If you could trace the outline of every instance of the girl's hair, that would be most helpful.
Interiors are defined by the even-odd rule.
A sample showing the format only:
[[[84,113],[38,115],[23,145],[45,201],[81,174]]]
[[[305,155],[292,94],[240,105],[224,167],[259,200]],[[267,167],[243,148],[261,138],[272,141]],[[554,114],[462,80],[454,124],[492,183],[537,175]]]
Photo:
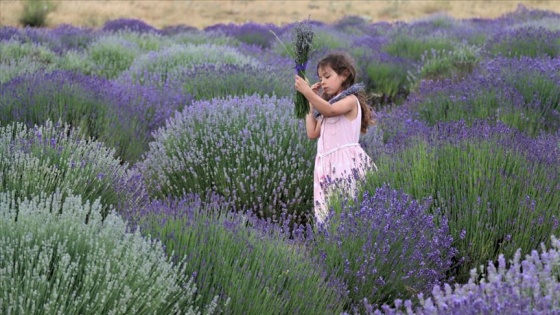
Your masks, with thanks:
[[[342,84],[342,90],[347,89],[356,82],[357,73],[354,61],[348,54],[339,52],[329,54],[320,60],[317,65],[317,72],[321,69],[328,66],[339,75],[345,75],[346,79]],[[372,110],[367,103],[367,98],[365,92],[362,91],[355,94],[358,99],[362,110],[361,125],[361,133],[366,133],[368,126],[374,124],[374,121],[372,117]],[[327,101],[335,95],[327,95],[323,94],[323,98]]]

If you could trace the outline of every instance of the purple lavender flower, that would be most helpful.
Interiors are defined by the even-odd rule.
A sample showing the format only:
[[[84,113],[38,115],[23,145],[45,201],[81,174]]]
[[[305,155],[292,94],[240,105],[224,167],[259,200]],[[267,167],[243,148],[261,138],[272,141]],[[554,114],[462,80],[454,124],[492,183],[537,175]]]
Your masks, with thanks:
[[[445,278],[447,272],[451,266],[451,258],[457,253],[451,246],[452,241],[446,219],[427,214],[432,201],[428,199],[421,202],[416,201],[401,191],[397,191],[386,185],[371,193],[366,192],[362,195],[347,199],[342,196],[329,203],[333,210],[328,220],[328,224],[319,227],[315,239],[318,255],[323,257],[329,272],[342,278],[346,281],[354,307],[360,308],[362,299],[366,298],[374,303],[382,304],[396,298],[410,297],[413,292],[426,292]]]
[[[507,262],[504,255],[500,255],[496,263],[488,261],[487,268],[473,269],[468,283],[451,285],[447,284],[435,286],[430,295],[418,295],[417,299],[408,300],[403,303],[395,301],[393,308],[387,304],[379,308],[370,304],[368,300],[364,301],[365,314],[419,314],[456,314],[460,315],[489,314],[556,314],[560,312],[560,285],[558,274],[560,242],[553,235],[550,250],[542,244],[540,253],[535,249],[522,260],[521,250],[517,250],[511,262]]]
[[[144,161],[138,164],[140,171],[145,174],[148,188],[153,196],[182,195],[183,191],[198,193],[204,192],[209,189],[233,199],[239,210],[251,210],[263,217],[271,217],[287,210],[298,216],[306,216],[312,207],[312,168],[315,151],[313,147],[314,143],[305,138],[304,126],[288,114],[294,103],[288,98],[253,95],[195,102],[169,120],[166,126],[157,132]]]
[[[375,145],[365,148],[372,151],[378,166],[383,165],[376,174],[367,177],[367,191],[386,183],[412,194],[416,198],[434,197],[435,202],[430,212],[439,207],[449,220],[449,225],[461,258],[465,258],[454,272],[460,281],[466,279],[469,270],[490,259],[496,259],[498,253],[512,254],[515,249],[521,248],[526,252],[536,247],[550,235],[558,232],[556,209],[560,208],[560,169],[560,148],[557,143],[560,133],[541,135],[535,139],[501,123],[491,123],[487,121],[475,121],[470,125],[463,122],[442,122],[431,127],[409,120],[390,122],[381,116],[379,127],[395,131],[383,146]],[[375,138],[365,137],[365,141]]]
[[[146,33],[159,33],[159,30],[149,25],[143,21],[136,19],[119,18],[121,19],[112,20],[105,23],[101,30],[104,32],[133,31],[131,32]]]
[[[270,32],[278,33],[280,29],[279,27],[273,24],[261,24],[251,22],[239,25],[231,23],[227,24],[216,24],[205,28],[204,31],[215,32],[220,32],[235,38],[244,43],[257,46],[266,49],[271,47],[275,40],[274,35]]]
[[[232,302],[219,311],[234,314],[256,313],[261,314],[269,314],[279,311],[294,314],[340,314],[346,302],[346,293],[342,284],[334,277],[326,273],[320,264],[308,255],[305,247],[300,243],[289,239],[289,234],[285,232],[286,226],[279,225],[273,220],[263,220],[253,213],[232,212],[234,205],[228,198],[212,193],[186,194],[178,198],[166,198],[148,203],[132,216],[134,224],[140,226],[140,230],[161,240],[168,252],[173,252],[178,260],[185,256],[186,273],[196,275],[195,280],[201,304],[206,306],[217,295],[221,298],[229,298]],[[301,226],[298,230],[306,230]]]

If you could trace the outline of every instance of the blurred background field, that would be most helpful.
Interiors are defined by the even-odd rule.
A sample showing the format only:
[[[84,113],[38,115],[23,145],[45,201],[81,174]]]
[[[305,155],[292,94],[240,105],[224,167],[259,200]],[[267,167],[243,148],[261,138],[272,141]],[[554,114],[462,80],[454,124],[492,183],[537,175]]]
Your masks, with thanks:
[[[242,23],[251,22],[281,25],[310,17],[314,20],[330,23],[349,15],[361,17],[371,22],[382,21],[409,21],[437,13],[444,13],[458,19],[469,18],[495,18],[513,10],[521,3],[529,9],[549,10],[560,13],[560,1],[544,0],[538,1],[447,1],[443,0],[431,1],[398,0],[382,1],[270,1],[248,0],[194,1],[190,0],[139,1],[87,0],[85,1],[52,1],[57,8],[48,15],[47,26],[54,27],[61,24],[70,24],[76,26],[99,27],[108,21],[120,18],[137,18],[157,28],[182,24],[202,28],[219,23]],[[0,25],[17,26],[25,1],[1,0],[0,5]]]
[[[560,108],[560,13],[558,1],[157,1],[0,1],[0,302],[0,314],[305,314],[560,314]],[[313,65],[330,50],[344,50],[355,58],[357,71],[376,114],[376,122],[359,141],[380,169],[368,172],[352,195],[334,194],[329,199],[330,218],[326,226],[313,225],[313,171],[317,143],[307,138],[303,121],[294,117],[293,60],[288,44],[300,22],[310,17],[315,36],[308,64]],[[307,75],[312,82],[319,80],[310,65]]]

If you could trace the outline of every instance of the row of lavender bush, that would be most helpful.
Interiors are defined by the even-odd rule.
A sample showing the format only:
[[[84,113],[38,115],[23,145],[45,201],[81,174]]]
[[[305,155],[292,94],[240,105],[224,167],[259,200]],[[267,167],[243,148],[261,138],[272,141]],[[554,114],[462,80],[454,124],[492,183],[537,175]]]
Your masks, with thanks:
[[[198,298],[188,293],[180,307],[185,311],[268,314],[298,313],[385,312],[451,313],[473,309],[498,309],[510,299],[524,310],[558,308],[551,291],[558,286],[558,276],[534,285],[544,285],[551,290],[515,292],[498,301],[470,269],[490,263],[480,276],[497,274],[492,268],[501,253],[517,259],[544,244],[550,245],[550,235],[557,235],[560,204],[559,155],[559,90],[560,16],[552,12],[519,9],[494,20],[457,20],[441,15],[408,24],[370,23],[352,16],[331,25],[313,21],[317,36],[311,65],[326,51],[342,48],[353,54],[379,114],[378,125],[360,140],[381,171],[369,174],[355,197],[333,199],[331,225],[312,230],[310,218],[314,143],[305,138],[302,123],[292,118],[292,62],[270,30],[288,43],[292,25],[216,25],[200,31],[183,25],[159,30],[137,20],[111,20],[100,30],[62,26],[52,30],[0,28],[0,115],[2,156],[1,191],[13,195],[2,212],[19,213],[29,199],[60,193],[60,203],[74,195],[84,198],[73,207],[79,208],[99,199],[102,218],[110,217],[112,206],[134,227],[161,240],[184,284],[192,276]],[[12,292],[4,290],[0,298],[12,307],[24,307]],[[432,286],[457,283],[457,289],[443,295]],[[496,287],[517,286],[506,279],[491,278]],[[525,278],[542,276],[538,269],[523,268]],[[501,259],[500,272],[515,272],[515,262],[510,266]],[[547,260],[550,275],[557,274],[558,260]],[[56,266],[68,261],[48,253]],[[25,225],[16,225],[23,233],[34,233]],[[10,226],[17,216],[2,221]],[[25,302],[30,312],[39,307]],[[56,279],[47,276],[47,283],[57,284]],[[466,291],[459,287],[471,278]],[[90,225],[90,213],[81,220]],[[5,242],[6,253],[14,246]],[[70,254],[70,260],[85,260]],[[460,297],[471,293],[472,300]]]

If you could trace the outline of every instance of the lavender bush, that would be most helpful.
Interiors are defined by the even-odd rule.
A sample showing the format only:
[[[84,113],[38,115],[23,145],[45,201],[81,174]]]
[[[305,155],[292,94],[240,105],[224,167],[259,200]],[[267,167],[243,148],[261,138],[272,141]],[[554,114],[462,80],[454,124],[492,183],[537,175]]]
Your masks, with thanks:
[[[272,47],[275,41],[275,36],[270,32],[279,33],[281,28],[273,24],[261,24],[250,22],[239,25],[233,24],[234,23],[224,24],[217,24],[204,28],[204,32],[216,32],[226,34],[224,35],[230,36],[244,43],[261,47],[261,48],[266,49]]]
[[[106,21],[101,30],[102,32],[112,33],[124,31],[142,33],[158,33],[159,31],[155,28],[143,21],[142,20],[126,18],[121,18],[113,20]]]
[[[560,65],[558,60],[554,59],[544,60],[525,57],[514,59],[498,57],[481,63],[477,69],[470,75],[459,81],[445,80],[441,82],[425,81],[421,83],[418,90],[407,102],[407,106],[418,112],[418,118],[432,125],[440,121],[463,120],[470,122],[476,119],[486,118],[501,121],[531,135],[537,135],[544,131],[553,133],[560,129],[560,75],[556,70]]]
[[[376,97],[373,99],[374,105],[401,104],[407,97],[410,92],[414,82],[410,80],[409,73],[413,67],[413,63],[406,59],[392,57],[384,52],[370,59],[370,61],[366,66],[364,75],[369,91]]]
[[[292,118],[290,114],[293,107],[292,99],[253,95],[249,96],[195,102],[169,120],[166,126],[157,132],[144,159],[138,163],[139,171],[145,175],[148,190],[153,197],[182,196],[184,192],[202,193],[210,189],[233,200],[238,209],[250,209],[264,217],[272,217],[278,215],[284,210],[288,210],[292,214],[306,216],[312,207],[312,169],[315,152],[314,143],[306,138],[304,127],[301,122]]]
[[[410,194],[417,199],[433,196],[432,214],[438,207],[449,221],[450,231],[454,239],[454,246],[459,250],[459,257],[463,259],[454,271],[459,282],[467,279],[469,270],[487,261],[497,259],[499,252],[511,256],[518,247],[527,253],[560,229],[557,210],[560,206],[560,180],[558,167],[560,159],[560,149],[557,136],[549,135],[533,139],[502,124],[494,125],[479,121],[469,127],[463,123],[440,123],[432,128],[419,128],[410,123],[410,128],[396,133],[394,142],[389,142],[376,152],[378,165],[385,165],[376,173],[366,177],[366,190],[370,191],[387,183]]]
[[[0,289],[0,311],[4,314],[20,313],[31,314],[98,314],[103,313],[126,314],[163,314],[201,314],[199,310],[193,306],[197,298],[195,285],[183,268],[174,264],[166,256],[159,242],[143,238],[139,233],[127,233],[125,221],[111,212],[103,221],[101,214],[103,206],[97,201],[91,203],[72,195],[64,197],[60,192],[52,195],[46,194],[27,200],[20,200],[11,193],[0,192],[0,271],[0,281],[3,285]],[[209,303],[204,313],[212,314],[217,306],[216,301]]]
[[[176,42],[169,38],[158,33],[141,33],[124,31],[114,34],[124,40],[125,40],[136,44],[143,52],[154,51],[158,51],[170,46],[176,43]]]
[[[133,62],[142,52],[138,45],[117,35],[110,35],[108,36],[100,36],[99,39],[89,45],[77,63],[70,63],[66,62],[61,65],[62,68],[70,70],[77,70],[88,75],[95,75],[111,79],[118,77],[123,72],[129,69]]]
[[[20,59],[24,57],[30,57],[38,61],[46,64],[55,62],[57,57],[49,48],[45,46],[40,44],[28,43],[22,43],[16,40],[10,40],[6,41],[3,41],[0,47],[0,62],[4,62],[12,60],[16,60]]]
[[[181,81],[182,89],[183,93],[195,96],[198,100],[217,98],[225,98],[229,96],[239,96],[256,94],[283,97],[287,97],[293,95],[293,84],[292,79],[286,76],[269,75],[281,70],[271,67],[256,67],[248,65],[241,66],[229,64],[223,65],[206,64],[196,66],[177,71],[169,76],[175,77],[169,79]]]
[[[20,75],[32,73],[42,69],[46,71],[50,71],[54,70],[58,61],[58,56],[46,47],[41,45],[30,43],[22,43],[14,39],[1,42],[0,47],[0,77],[0,84],[4,83]]]
[[[455,44],[453,38],[431,35],[418,37],[409,35],[402,29],[396,29],[392,35],[391,33],[391,41],[384,47],[384,51],[393,56],[397,57],[406,58],[415,61],[420,61],[423,54],[427,51],[435,50],[442,51],[452,51]]]
[[[347,49],[351,47],[351,39],[348,35],[329,26],[312,21],[305,21],[306,26],[312,29],[314,34],[313,37],[312,49],[309,53],[309,60],[316,56],[323,57],[322,56],[326,50]],[[296,40],[294,32],[294,29],[304,22],[288,24],[284,28],[278,35],[280,41],[277,40],[272,46],[272,50],[278,55],[287,57],[290,56],[295,56],[294,48],[293,45],[287,45],[288,51],[286,49],[280,42],[290,43]],[[315,65],[317,64],[310,61],[309,65]],[[311,69],[315,72],[316,69]]]
[[[380,305],[398,298],[408,298],[422,292],[426,293],[436,284],[445,279],[446,273],[451,267],[451,259],[456,252],[451,246],[452,241],[446,219],[428,213],[432,201],[428,199],[421,202],[414,200],[410,196],[384,185],[372,191],[366,191],[361,195],[350,197],[342,195],[337,198],[330,198],[329,203],[332,212],[327,225],[319,226],[315,239],[317,255],[322,258],[327,268],[328,273],[344,279],[348,287],[353,309],[359,310],[364,298],[372,303]]]
[[[554,58],[560,55],[560,31],[551,31],[544,28],[526,27],[505,30],[498,33],[486,43],[486,49],[490,54],[495,56],[518,57],[522,56],[533,57],[541,57]]]
[[[545,29],[553,32],[560,31],[560,15],[555,17],[546,17],[536,20],[532,20],[521,23],[511,26],[511,30],[517,29],[526,28]]]
[[[232,37],[228,36],[223,33],[218,31],[202,30],[195,29],[184,32],[180,32],[173,34],[168,35],[168,38],[177,44],[184,45],[200,45],[205,44],[210,45],[223,46],[238,47],[241,43],[240,41]]]
[[[490,261],[485,269],[481,264],[480,270],[472,269],[468,283],[452,286],[448,284],[434,287],[430,295],[419,295],[418,300],[394,301],[395,307],[384,305],[381,309],[377,309],[366,300],[364,303],[367,310],[366,314],[465,314],[555,314],[560,312],[560,280],[560,241],[552,235],[551,240],[551,249],[541,244],[541,251],[533,250],[522,260],[521,250],[517,250],[512,260],[508,264],[504,256],[500,254],[497,264]],[[419,306],[414,307],[414,301]]]
[[[17,59],[8,60],[0,63],[0,85],[20,76],[24,76],[33,73],[41,71],[42,72],[51,72],[57,69],[57,66],[54,64],[46,64],[40,61],[37,61],[35,57],[24,56],[23,58]]]
[[[61,120],[80,130],[86,137],[91,137],[115,149],[118,156],[123,160],[134,162],[147,148],[147,142],[152,139],[150,133],[161,125],[173,111],[191,98],[171,89],[163,91],[157,88],[140,86],[136,84],[114,83],[102,78],[66,71],[54,71],[49,73],[39,72],[17,78],[3,85],[0,94],[1,125],[16,121],[23,122],[30,126],[41,124],[48,119],[55,121]]]
[[[115,206],[119,209],[136,206],[140,195],[135,194],[140,191],[133,187],[134,181],[127,171],[127,165],[113,157],[114,151],[107,148],[101,143],[81,138],[78,132],[71,130],[68,125],[56,125],[48,121],[44,125],[28,128],[22,123],[14,123],[0,128],[0,192],[12,192],[13,198],[30,198],[41,193],[70,192],[92,202],[100,198],[103,205],[103,216],[107,215],[110,206]]]
[[[155,201],[143,208],[135,216],[143,231],[160,239],[170,255],[185,256],[185,273],[194,277],[202,305],[210,304],[216,295],[230,302],[217,310],[226,314],[340,314],[346,301],[343,286],[334,279],[329,278],[322,267],[310,257],[300,243],[289,239],[289,233],[274,223],[261,220],[251,213],[242,214],[230,212],[233,206],[222,197],[212,194],[203,198],[195,194],[191,194],[178,198]],[[305,231],[304,227],[300,227],[301,232]]]
[[[150,52],[142,55],[135,59],[129,70],[122,74],[122,78],[131,78],[142,84],[149,84],[160,85],[165,82],[169,74],[177,69],[198,65],[209,64],[221,65],[226,64],[259,66],[260,64],[256,58],[242,54],[236,49],[232,47],[211,45],[206,44],[198,45],[187,44],[189,45],[175,45],[157,52]],[[154,75],[158,75],[154,82]],[[150,82],[145,79],[150,77]]]
[[[456,46],[452,51],[443,51],[431,50],[429,53],[427,52],[422,56],[421,63],[418,75],[422,80],[438,80],[444,78],[452,78],[455,80],[470,74],[481,59],[480,55],[481,47],[470,45],[464,41]]]
[[[59,54],[63,54],[70,51],[83,51],[92,42],[98,37],[98,33],[93,29],[82,27],[77,27],[67,24],[62,24],[51,29],[41,30],[47,33],[44,39],[43,43],[53,51]]]

